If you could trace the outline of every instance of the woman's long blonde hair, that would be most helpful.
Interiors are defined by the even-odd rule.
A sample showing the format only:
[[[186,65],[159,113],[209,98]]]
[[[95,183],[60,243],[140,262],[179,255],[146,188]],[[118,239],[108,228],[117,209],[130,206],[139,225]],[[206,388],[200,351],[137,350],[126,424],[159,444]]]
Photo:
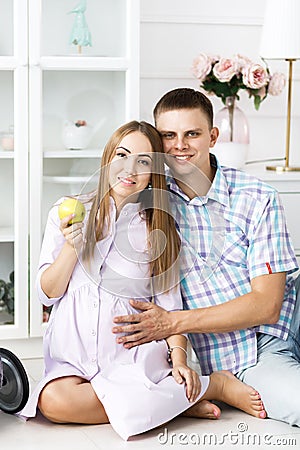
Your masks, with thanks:
[[[174,220],[170,212],[167,189],[164,171],[164,161],[162,141],[158,131],[150,124],[146,122],[131,121],[117,129],[106,144],[101,161],[100,174],[97,190],[92,198],[92,204],[87,225],[83,255],[83,260],[91,262],[97,241],[104,239],[110,228],[110,199],[109,168],[117,147],[123,138],[132,132],[140,132],[149,139],[154,154],[150,182],[152,187],[141,192],[139,200],[142,204],[144,212],[143,216],[146,220],[148,232],[148,250],[150,254],[150,274],[154,281],[154,290],[162,292],[169,290],[178,282],[178,257],[180,249],[180,240],[176,229]]]

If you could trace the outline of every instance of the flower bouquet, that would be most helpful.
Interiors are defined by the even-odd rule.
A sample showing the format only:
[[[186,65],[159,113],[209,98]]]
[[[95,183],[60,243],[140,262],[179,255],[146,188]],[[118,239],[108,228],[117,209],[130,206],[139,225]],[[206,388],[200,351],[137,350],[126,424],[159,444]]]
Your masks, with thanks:
[[[215,115],[215,125],[219,128],[220,134],[217,143],[214,148],[214,152],[218,158],[221,164],[238,168],[242,168],[245,164],[249,141],[249,129],[246,117],[241,109],[236,106],[236,100],[240,99],[239,92],[243,90],[247,92],[249,97],[254,99],[254,106],[257,111],[261,104],[266,98],[268,94],[273,95],[279,95],[282,91],[285,85],[285,76],[280,73],[271,74],[268,67],[254,62],[248,58],[238,54],[230,58],[223,58],[200,53],[195,59],[193,63],[192,71],[194,75],[200,82],[200,87],[209,94],[213,94],[220,98],[225,106]]]
[[[221,98],[222,102],[226,105],[226,98],[231,97],[239,100],[239,91],[244,90],[248,93],[249,97],[253,97],[255,109],[258,110],[262,101],[266,98],[268,94],[275,96],[281,93],[285,85],[285,76],[281,73],[275,73],[271,75],[269,68],[260,64],[255,63],[248,58],[238,54],[230,58],[223,58],[200,53],[193,61],[192,71],[194,76],[200,81],[200,87],[210,94],[214,94]]]

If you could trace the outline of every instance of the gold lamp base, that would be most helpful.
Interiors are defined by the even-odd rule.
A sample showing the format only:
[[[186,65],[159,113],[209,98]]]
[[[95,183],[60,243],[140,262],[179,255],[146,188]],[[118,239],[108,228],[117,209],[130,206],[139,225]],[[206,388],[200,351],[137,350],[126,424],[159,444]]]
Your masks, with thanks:
[[[289,159],[290,139],[291,117],[291,110],[292,88],[292,72],[293,62],[297,59],[286,59],[289,63],[289,72],[288,91],[288,95],[287,116],[286,139],[285,166],[267,166],[266,169],[278,172],[291,172],[296,171],[296,172],[300,171],[300,167],[295,167],[289,166]]]
[[[300,171],[300,167],[282,166],[267,166],[266,169],[278,172],[285,172]]]

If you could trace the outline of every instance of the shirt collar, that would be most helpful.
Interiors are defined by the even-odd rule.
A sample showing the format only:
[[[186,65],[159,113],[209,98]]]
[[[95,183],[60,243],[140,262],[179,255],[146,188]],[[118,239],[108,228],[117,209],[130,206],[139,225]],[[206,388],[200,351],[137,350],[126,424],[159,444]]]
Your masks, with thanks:
[[[129,212],[138,212],[143,210],[143,208],[141,202],[136,202],[134,203],[127,203],[122,207],[122,211],[125,210],[126,210]],[[115,202],[112,196],[110,196],[110,204],[111,206],[115,211],[116,207]]]
[[[119,214],[119,218],[122,217],[127,216],[127,218],[135,223],[142,222],[140,221],[144,220],[145,215],[145,211],[141,202],[137,202],[135,203],[128,203],[123,206]],[[116,218],[116,207],[114,199],[110,195],[110,211],[111,217],[113,217],[115,222]]]
[[[182,198],[186,203],[203,204],[207,203],[209,199],[213,200],[223,205],[228,206],[229,204],[229,189],[226,177],[215,155],[210,154],[210,162],[211,166],[216,168],[215,176],[211,186],[206,196],[200,197],[196,197],[191,200],[180,188],[177,184],[175,180],[168,169],[167,174],[167,183],[171,191]]]

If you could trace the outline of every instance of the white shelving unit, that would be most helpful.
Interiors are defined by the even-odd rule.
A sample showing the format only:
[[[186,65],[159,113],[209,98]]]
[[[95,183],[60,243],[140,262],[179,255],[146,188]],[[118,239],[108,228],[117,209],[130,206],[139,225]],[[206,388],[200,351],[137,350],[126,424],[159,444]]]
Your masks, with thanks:
[[[0,191],[2,210],[0,218],[0,255],[1,277],[8,282],[9,273],[14,269],[15,283],[14,287],[15,293],[14,315],[9,319],[8,324],[0,324],[0,338],[12,339],[26,337],[28,333],[28,207],[28,80],[27,29],[27,2],[22,0],[16,0],[10,2],[6,1],[1,6],[1,13],[3,22],[1,26],[7,37],[7,42],[1,42],[0,59],[0,75],[1,79],[0,88],[2,101],[0,108],[0,131],[6,130],[10,124],[14,124],[14,151],[0,151]]]
[[[74,1],[66,0],[29,0],[29,92],[32,93],[29,113],[30,171],[38,175],[30,179],[30,204],[35,213],[31,215],[30,226],[30,236],[35,236],[30,241],[30,254],[32,281],[35,277],[42,237],[48,211],[53,203],[60,197],[94,189],[96,185],[97,177],[92,177],[99,167],[101,153],[108,138],[116,127],[129,120],[139,117],[139,0],[133,0],[89,0],[86,12],[86,17],[92,36],[92,48],[84,48],[81,55],[76,54],[76,47],[66,45],[74,18],[66,13],[75,6]],[[64,150],[61,137],[63,125],[66,120],[73,121],[84,120],[96,129],[89,148],[84,150]],[[39,336],[43,333],[42,310],[36,298],[35,285],[31,283],[30,330],[31,336]],[[52,21],[62,26],[55,26],[59,36],[52,36]],[[62,31],[68,27],[67,35]]]
[[[5,204],[5,219],[0,217],[0,266],[4,260],[7,267],[7,277],[10,270],[15,270],[16,307],[13,325],[0,325],[0,339],[6,339],[41,336],[44,331],[42,308],[36,297],[35,280],[42,238],[47,215],[51,206],[59,197],[90,190],[94,187],[101,156],[105,143],[115,128],[129,120],[139,118],[139,0],[88,0],[85,16],[92,36],[92,47],[83,47],[80,56],[75,47],[68,42],[75,15],[68,14],[76,5],[76,0],[2,0],[3,8],[1,13],[5,21],[7,41],[2,56],[0,47],[0,91],[4,92],[5,109],[0,107],[0,131],[13,123],[15,131],[15,150],[10,152],[0,149],[0,179],[1,199]],[[62,140],[62,129],[66,120],[73,121],[84,120],[95,129],[89,148],[82,150],[65,150]],[[28,296],[28,259],[30,263],[30,287]]]

